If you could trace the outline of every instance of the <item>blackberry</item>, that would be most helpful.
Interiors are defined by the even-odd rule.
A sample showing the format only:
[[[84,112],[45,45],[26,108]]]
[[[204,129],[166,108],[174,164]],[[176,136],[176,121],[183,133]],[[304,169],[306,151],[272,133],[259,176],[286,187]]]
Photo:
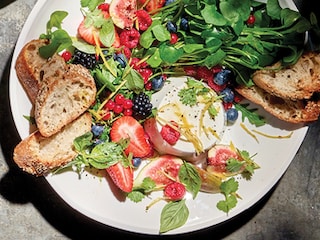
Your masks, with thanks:
[[[88,69],[94,69],[98,62],[96,58],[95,54],[91,54],[83,52],[78,49],[75,49],[73,60],[73,64],[80,64]]]
[[[151,102],[149,96],[142,92],[134,96],[132,102],[133,100],[133,106],[132,108],[133,112],[133,116],[139,119],[143,119],[150,115],[153,107]]]

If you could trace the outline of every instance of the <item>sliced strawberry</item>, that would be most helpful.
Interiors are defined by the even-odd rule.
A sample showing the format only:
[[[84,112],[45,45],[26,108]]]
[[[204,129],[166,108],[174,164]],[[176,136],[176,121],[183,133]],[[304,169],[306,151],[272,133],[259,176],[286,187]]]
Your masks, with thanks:
[[[81,38],[88,43],[95,46],[96,44],[95,37],[94,37],[95,35],[98,42],[98,44],[102,47],[104,47],[102,43],[100,42],[99,37],[99,29],[98,29],[93,26],[91,26],[87,28],[84,23],[84,20],[79,24],[78,29],[78,33]],[[116,30],[115,31],[115,38],[114,42],[112,46],[117,47],[121,46],[120,45],[120,39],[118,34]]]
[[[126,154],[132,153],[134,157],[144,157],[148,155],[152,150],[151,144],[149,142],[146,138],[145,132],[141,124],[134,118],[130,116],[122,116],[114,122],[111,128],[110,135],[112,141],[117,142],[123,139],[129,138],[130,141],[128,146],[125,150]]]
[[[119,161],[118,163],[107,168],[106,170],[109,175],[115,184],[118,188],[125,192],[131,192],[133,187],[133,177],[134,177],[133,173],[133,169],[129,167],[124,167]]]

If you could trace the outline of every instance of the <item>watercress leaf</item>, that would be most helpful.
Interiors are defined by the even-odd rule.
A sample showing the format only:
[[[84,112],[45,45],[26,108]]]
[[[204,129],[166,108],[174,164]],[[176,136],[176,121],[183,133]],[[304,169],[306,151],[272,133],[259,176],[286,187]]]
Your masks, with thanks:
[[[58,29],[59,29],[63,28],[61,26],[62,22],[68,14],[66,11],[54,11],[50,16],[49,22],[48,20],[46,27],[47,29],[47,34],[50,34],[52,32],[52,28],[55,27]]]
[[[185,200],[184,198],[183,200],[177,201],[171,201],[165,205],[163,209],[162,210],[160,220],[160,233],[164,233],[182,226],[186,223],[187,220],[189,215],[189,211],[186,205]]]
[[[170,40],[171,36],[169,31],[167,30],[165,26],[161,25],[156,25],[152,27],[152,32],[155,37],[158,41],[163,42],[169,40]]]
[[[104,22],[104,23],[101,28],[99,32],[99,36],[100,40],[104,46],[108,47],[112,46],[115,40],[115,28],[113,23],[110,18],[110,20]]]
[[[200,50],[204,48],[203,44],[187,44],[183,46],[183,48],[184,52],[189,53],[191,53],[195,51]]]
[[[140,36],[139,43],[142,47],[146,49],[150,48],[150,47],[154,41],[155,39],[154,35],[153,35],[151,30],[149,30],[150,28],[149,29],[143,32]]]
[[[218,26],[223,26],[227,24],[227,20],[226,19],[222,14],[217,11],[217,7],[214,5],[205,4],[205,7],[201,10],[201,14],[203,17],[206,23],[211,24]]]
[[[92,11],[96,9],[96,8],[99,4],[104,2],[104,0],[81,0],[80,2],[82,7],[88,7],[90,11]]]
[[[74,47],[78,49],[83,52],[89,53],[90,54],[94,54],[96,53],[95,46],[91,45],[92,44],[89,44],[83,40],[81,39],[76,38],[72,38],[72,43],[73,47]]]
[[[184,53],[183,48],[175,48],[174,46],[165,44],[161,44],[163,45],[160,45],[159,50],[160,56],[163,61],[170,64],[175,63],[183,54]]]
[[[223,16],[231,23],[235,23],[239,21],[243,21],[247,20],[250,13],[251,1],[249,0],[244,0],[240,1],[236,0],[230,0],[226,1],[221,1],[219,5],[220,10]]]
[[[280,17],[282,9],[278,1],[279,0],[268,0],[267,3],[266,7],[268,15],[273,19],[280,19]]]
[[[180,167],[179,174],[179,178],[181,182],[185,185],[187,190],[192,194],[192,195],[194,199],[197,195],[200,189],[201,185],[201,179],[199,174],[193,164],[187,162],[183,162],[185,163]]]
[[[222,62],[223,60],[226,56],[226,52],[225,52],[221,49],[220,49],[213,54],[208,55],[204,60],[204,65],[208,67],[209,69],[214,66]]]
[[[146,62],[153,68],[157,68],[162,62],[162,58],[161,60],[159,49],[157,48],[156,50],[155,48],[153,49],[154,51],[151,56],[150,56]]]
[[[127,65],[124,71],[126,73],[123,77],[123,80],[126,81],[126,87],[130,90],[137,93],[141,91],[144,87],[144,82],[142,76],[135,70],[128,65]]]

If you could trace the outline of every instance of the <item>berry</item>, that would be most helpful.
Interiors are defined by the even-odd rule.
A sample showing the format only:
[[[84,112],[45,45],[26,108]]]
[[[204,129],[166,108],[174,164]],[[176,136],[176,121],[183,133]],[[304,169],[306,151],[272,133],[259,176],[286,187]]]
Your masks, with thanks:
[[[125,139],[129,138],[129,143],[125,151],[126,154],[132,153],[134,157],[145,157],[150,153],[152,148],[151,145],[145,136],[145,132],[142,125],[134,118],[130,116],[122,116],[113,122],[110,132],[110,137],[113,142],[117,142],[121,140],[121,139]]]
[[[96,55],[94,54],[89,54],[81,51],[77,49],[75,49],[73,60],[73,64],[80,64],[88,69],[92,69],[96,66],[98,62],[97,63]]]
[[[211,70],[204,66],[201,66],[197,68],[196,78],[200,80],[203,80],[207,82],[213,80],[213,74]]]
[[[237,120],[238,116],[238,112],[235,108],[231,108],[226,111],[226,116],[227,120],[229,123],[233,123]]]
[[[152,69],[147,67],[148,68],[141,68],[136,70],[139,72],[143,79],[145,84],[148,82],[149,78],[153,73]]]
[[[174,2],[176,0],[166,0],[165,5],[166,6]]]
[[[115,106],[115,102],[111,99],[109,100],[108,100],[105,106],[105,108],[106,108],[111,111],[113,110]]]
[[[64,51],[61,56],[63,57],[66,62],[69,62],[67,61],[71,60],[72,56],[72,53],[69,51]]]
[[[131,108],[126,108],[128,109],[123,109],[123,115],[126,116],[132,116],[133,112]]]
[[[247,24],[250,26],[252,26],[255,22],[255,16],[252,14],[250,14],[247,20]]]
[[[152,20],[149,14],[149,13],[142,9],[141,10],[137,10],[136,13],[136,14],[138,25],[139,30],[143,31],[147,30],[152,23]]]
[[[225,102],[221,103],[223,104],[224,110],[227,110],[233,107],[233,103],[231,102],[227,103]]]
[[[184,68],[184,72],[185,72],[187,76],[196,76],[197,72],[197,68],[194,66],[187,66],[185,67]]]
[[[104,127],[100,125],[94,125],[91,127],[91,131],[95,137],[97,137],[101,135],[104,130]]]
[[[176,129],[172,127],[168,124],[167,124],[163,126],[160,132],[161,135],[163,139],[171,145],[173,145],[179,140],[180,136],[180,132],[176,130]],[[178,124],[173,121],[171,121],[171,124],[177,128],[178,128]]]
[[[114,113],[118,114],[122,113],[123,109],[123,106],[119,104],[116,104],[113,110]]]
[[[180,28],[185,31],[189,31],[190,30],[189,27],[189,22],[187,18],[186,17],[182,17],[181,20],[180,24]]]
[[[107,113],[106,111],[102,117],[103,120],[106,121],[110,120],[112,117],[112,113],[109,111],[107,111]]]
[[[152,90],[157,91],[161,90],[163,88],[164,84],[165,81],[163,76],[161,75],[153,78],[152,79],[151,81],[152,85]]]
[[[131,109],[133,107],[133,103],[131,99],[124,99],[122,105],[124,109]]]
[[[176,23],[172,22],[173,21],[168,21],[166,25],[167,29],[170,33],[176,33],[177,31],[177,27]]]
[[[125,68],[127,63],[127,61],[126,57],[123,53],[119,53],[114,55],[114,60],[118,62],[119,62],[120,66],[123,68]]]
[[[114,99],[115,103],[119,105],[122,105],[125,99],[124,95],[120,93],[116,94],[116,95]]]
[[[152,90],[152,82],[151,81],[147,81],[149,82],[145,83],[145,89],[148,91]]]
[[[138,45],[140,37],[140,33],[134,28],[132,28],[128,30],[123,30],[120,34],[120,44],[129,48],[130,49],[134,48]]]
[[[138,94],[133,97],[133,105],[132,109],[133,111],[133,115],[138,118],[144,118],[150,115],[153,107],[151,102],[150,101],[150,97],[143,92]]]
[[[104,11],[108,12],[109,10],[110,4],[106,3],[102,3],[98,5],[98,9],[102,10],[100,11]]]
[[[186,188],[185,187],[182,183],[178,182],[172,182],[165,187],[164,191],[164,195],[170,199],[171,200],[176,201],[181,200],[184,196],[186,192]]]
[[[106,170],[109,175],[117,187],[121,189],[122,191],[127,192],[131,192],[133,187],[133,177],[134,179],[133,169],[130,167],[126,167],[120,162],[117,163],[107,168]]]
[[[178,40],[179,37],[178,36],[176,33],[171,33],[170,36],[170,42],[171,44],[175,44]]]
[[[158,9],[164,6],[165,2],[165,0],[139,0],[139,2],[142,6],[143,5],[147,2],[147,3],[145,7],[145,9],[149,12],[153,12]]]
[[[227,87],[228,88],[223,89],[220,93],[220,95],[224,96],[222,98],[224,102],[228,103],[233,102],[234,98],[234,93],[231,89]]]
[[[141,164],[142,160],[140,159],[142,158],[136,157],[132,159],[132,163],[135,168],[138,168]]]
[[[217,73],[214,77],[214,81],[217,85],[221,86],[226,84],[231,80],[232,76],[232,72],[230,70],[226,69],[223,69]]]

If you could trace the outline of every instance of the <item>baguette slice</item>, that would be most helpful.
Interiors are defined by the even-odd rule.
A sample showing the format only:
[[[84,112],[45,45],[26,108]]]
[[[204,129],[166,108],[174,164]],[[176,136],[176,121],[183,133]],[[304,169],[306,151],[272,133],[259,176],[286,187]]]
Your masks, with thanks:
[[[273,95],[286,99],[290,99],[294,100],[301,99],[310,99],[315,92],[320,92],[320,53],[312,52],[305,52],[299,59],[296,64],[280,69],[280,63],[277,63],[263,70],[256,71],[253,76],[253,80],[256,85]]]
[[[43,81],[46,81],[42,84],[37,96],[35,104],[35,119],[39,131],[44,137],[48,137],[60,131],[61,128],[74,120],[89,108],[91,104],[95,101],[96,91],[96,87],[95,82],[89,71],[81,65],[68,64],[65,71],[58,76],[53,76]]]
[[[58,133],[48,138],[42,136],[39,131],[33,133],[19,143],[14,149],[13,158],[17,165],[25,171],[36,176],[45,175],[50,170],[64,165],[73,159],[77,154],[73,147],[73,140],[77,137],[91,130],[91,116],[89,113],[85,113],[74,121],[66,126]]]
[[[268,112],[278,118],[284,121],[294,123],[305,123],[315,121],[318,119],[320,112],[320,101],[304,100],[292,100],[280,98],[271,94],[257,86],[249,87],[237,87],[236,90],[237,92],[247,99],[261,106]]]
[[[54,54],[50,59],[46,59],[42,58],[39,54],[39,48],[48,44],[48,41],[43,39],[35,39],[37,40],[32,40],[25,45],[20,52],[17,58],[15,67],[17,76],[20,82],[24,88],[31,102],[34,104],[41,84],[44,78],[47,78],[51,76],[59,75],[59,72],[64,70],[66,64],[63,58],[59,54]]]

